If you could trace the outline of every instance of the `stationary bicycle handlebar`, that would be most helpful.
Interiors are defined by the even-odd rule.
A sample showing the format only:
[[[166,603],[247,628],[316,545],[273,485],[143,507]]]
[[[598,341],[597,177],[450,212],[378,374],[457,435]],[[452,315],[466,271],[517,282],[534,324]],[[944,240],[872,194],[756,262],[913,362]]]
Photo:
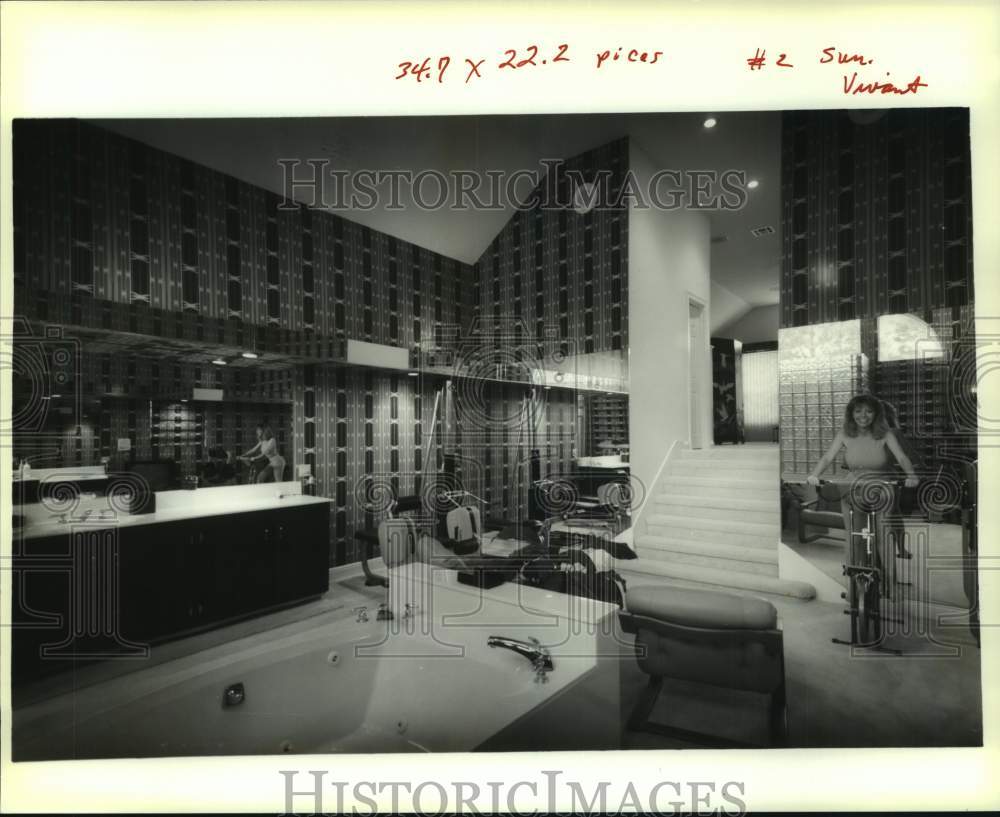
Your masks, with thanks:
[[[818,486],[825,486],[829,485],[842,486],[848,486],[862,482],[887,484],[896,487],[904,487],[908,477],[898,477],[864,476],[858,477],[857,476],[847,479],[832,479],[818,478]],[[811,484],[806,480],[796,481],[797,483],[805,485]]]

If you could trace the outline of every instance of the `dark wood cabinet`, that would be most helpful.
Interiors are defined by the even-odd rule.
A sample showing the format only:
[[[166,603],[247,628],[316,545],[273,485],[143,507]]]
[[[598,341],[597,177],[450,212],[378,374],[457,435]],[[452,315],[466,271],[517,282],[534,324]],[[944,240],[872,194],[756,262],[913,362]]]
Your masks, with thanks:
[[[89,624],[73,618],[82,610],[86,616],[100,611],[100,626],[112,632],[110,650],[131,654],[157,643],[323,595],[329,589],[329,504],[317,504],[132,526],[91,529],[102,543],[100,550],[72,533],[27,540],[15,553],[13,577],[13,678],[15,683],[73,667],[76,662],[107,658],[107,653],[88,658],[86,650],[41,660],[42,646],[73,641],[74,633],[88,630]],[[99,572],[105,577],[96,583],[89,576]]]
[[[329,559],[329,508],[325,504],[301,507],[279,518],[274,529],[273,566],[278,599],[281,603],[324,594],[329,585],[328,571]],[[324,565],[327,569],[319,570],[320,565]]]
[[[227,518],[225,535],[215,537],[212,555],[215,578],[211,606],[215,615],[225,617],[240,615],[253,610],[271,607],[278,602],[273,566],[273,532],[277,518],[293,511],[264,511]]]
[[[69,609],[71,588],[70,573],[67,567],[72,557],[72,540],[68,533],[34,539],[20,543],[15,536],[13,557],[15,568],[12,572],[11,615],[11,677],[14,682],[32,672],[36,674],[50,662],[42,658],[42,650],[45,646],[57,644],[68,630],[67,613]]]
[[[180,534],[181,522],[121,529],[121,545],[118,550],[119,594],[119,621],[123,635],[130,640],[145,643],[158,639],[167,633],[177,614],[174,606],[179,597],[176,587],[172,586],[175,580],[174,563],[178,557],[173,548]]]

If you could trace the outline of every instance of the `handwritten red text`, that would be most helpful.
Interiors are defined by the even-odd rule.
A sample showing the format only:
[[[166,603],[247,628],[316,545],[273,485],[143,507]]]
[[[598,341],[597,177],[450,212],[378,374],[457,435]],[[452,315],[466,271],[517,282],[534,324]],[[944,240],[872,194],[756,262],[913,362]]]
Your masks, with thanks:
[[[856,70],[842,76],[842,91],[844,95],[859,95],[890,94],[899,95],[916,94],[921,89],[929,86],[919,73],[909,82],[903,83],[883,78],[862,78]],[[818,60],[820,64],[848,65],[862,67],[871,67],[875,62],[875,58],[864,53],[840,50],[833,45],[822,49]],[[767,63],[767,51],[756,47],[754,54],[745,60],[750,71],[761,71]],[[780,52],[774,66],[788,69],[796,67],[789,55]],[[886,71],[884,77],[890,77],[892,72]]]

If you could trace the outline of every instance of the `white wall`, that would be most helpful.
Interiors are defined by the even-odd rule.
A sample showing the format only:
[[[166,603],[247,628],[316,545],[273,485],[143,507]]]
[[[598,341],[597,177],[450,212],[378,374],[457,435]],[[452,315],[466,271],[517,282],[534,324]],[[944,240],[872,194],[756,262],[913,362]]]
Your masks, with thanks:
[[[779,304],[755,307],[742,317],[723,326],[713,333],[718,337],[734,338],[745,343],[755,343],[769,341],[777,341],[779,321]]]
[[[710,311],[710,225],[705,214],[684,210],[668,211],[631,209],[629,226],[630,456],[632,474],[648,489],[673,440],[688,440],[688,328],[689,294],[701,299]],[[658,168],[641,148],[630,139],[630,167],[641,185]],[[711,358],[706,336],[704,355],[704,427],[707,440],[711,441]]]
[[[728,335],[719,335],[718,328],[734,323],[752,310],[751,305],[744,300],[713,280],[710,287],[711,299],[711,322],[710,327],[712,336],[723,337],[732,337]]]

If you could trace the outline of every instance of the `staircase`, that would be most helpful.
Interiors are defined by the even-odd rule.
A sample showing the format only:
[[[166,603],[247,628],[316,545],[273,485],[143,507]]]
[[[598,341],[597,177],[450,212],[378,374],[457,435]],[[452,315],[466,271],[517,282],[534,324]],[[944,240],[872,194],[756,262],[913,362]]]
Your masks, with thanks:
[[[776,594],[808,599],[816,596],[811,584],[780,579],[778,569],[778,545],[780,540],[779,449],[777,445],[751,444],[694,450],[675,449],[636,528],[634,543],[639,560],[623,565],[630,572],[651,574],[682,582]]]

